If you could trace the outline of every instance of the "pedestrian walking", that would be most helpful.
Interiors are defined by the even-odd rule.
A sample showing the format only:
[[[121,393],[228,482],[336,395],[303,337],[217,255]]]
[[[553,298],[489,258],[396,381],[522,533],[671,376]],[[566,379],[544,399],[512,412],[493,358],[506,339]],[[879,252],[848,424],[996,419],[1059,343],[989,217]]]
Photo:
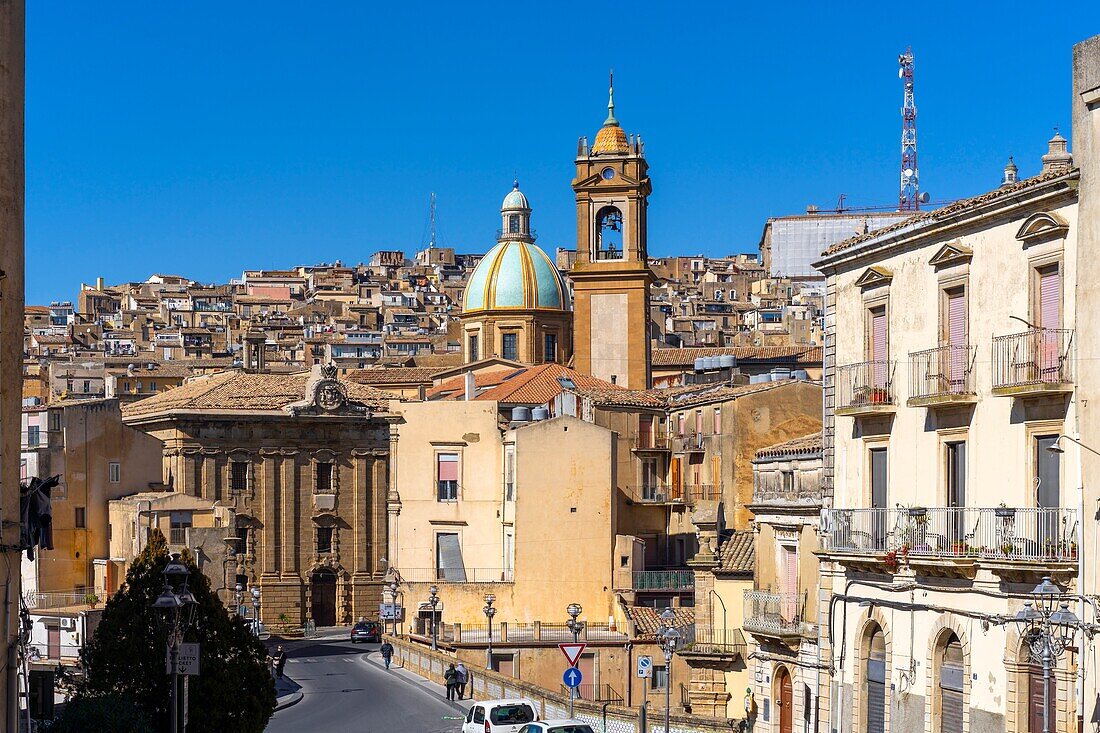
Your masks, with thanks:
[[[470,680],[470,676],[468,671],[464,664],[460,661],[457,665],[456,669],[457,695],[459,700],[465,699],[464,698],[466,687]]]
[[[446,690],[446,696],[449,701],[454,701],[458,686],[457,680],[458,674],[453,662],[443,674]]]
[[[275,661],[275,670],[277,679],[282,679],[284,675],[284,670],[287,659],[287,656],[282,646],[278,646]]]
[[[385,668],[390,669],[392,658],[394,654],[394,648],[389,641],[385,641],[380,648],[380,652],[384,661]]]

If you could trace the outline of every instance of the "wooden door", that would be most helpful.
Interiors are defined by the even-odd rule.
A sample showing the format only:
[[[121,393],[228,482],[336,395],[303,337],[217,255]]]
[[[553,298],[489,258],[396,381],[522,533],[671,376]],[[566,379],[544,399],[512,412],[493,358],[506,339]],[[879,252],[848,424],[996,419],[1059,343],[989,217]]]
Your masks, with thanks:
[[[1043,727],[1044,700],[1043,693],[1043,672],[1041,667],[1033,664],[1028,667],[1028,676],[1029,680],[1028,689],[1029,712],[1027,733],[1042,733]],[[1050,728],[1055,728],[1056,684],[1052,676],[1049,687],[1049,696],[1051,708],[1050,719],[1051,717]]]
[[[53,660],[60,659],[61,654],[61,641],[60,628],[56,626],[49,626],[47,629],[47,658]]]
[[[681,467],[681,457],[674,457],[671,461],[670,470],[669,493],[672,499],[677,499],[682,498]]]
[[[336,591],[337,579],[335,574],[330,571],[319,571],[312,576],[312,617],[317,627],[336,626]]]
[[[779,721],[779,733],[793,733],[793,693],[791,676],[785,668],[780,668],[778,684],[779,692],[777,704]]]

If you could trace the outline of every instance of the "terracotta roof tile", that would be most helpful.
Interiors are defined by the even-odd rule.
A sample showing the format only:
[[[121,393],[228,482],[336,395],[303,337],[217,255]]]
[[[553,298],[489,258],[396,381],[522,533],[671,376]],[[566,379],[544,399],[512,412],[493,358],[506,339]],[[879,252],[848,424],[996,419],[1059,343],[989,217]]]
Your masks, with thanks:
[[[721,546],[719,552],[719,565],[715,572],[726,573],[742,573],[753,574],[755,567],[755,554],[753,532],[733,532]]]
[[[438,372],[438,369],[429,367],[399,367],[395,368],[377,367],[349,371],[346,376],[347,381],[366,385],[389,384],[405,384],[412,385],[432,383],[434,374]]]
[[[756,458],[776,457],[786,455],[822,452],[822,431],[814,433],[763,448],[757,451]]]
[[[659,614],[664,612],[650,607],[631,606],[626,609],[630,618],[634,623],[636,639],[654,641],[657,637],[657,630],[662,624]],[[671,609],[675,615],[671,625],[678,628],[694,625],[695,621],[694,608],[689,608],[680,607]]]
[[[235,410],[281,410],[286,406],[304,399],[310,372],[301,372],[290,374],[256,373],[239,370],[230,370],[195,378],[167,392],[127,405],[123,411],[126,417],[176,410],[208,410],[212,411]],[[385,410],[396,395],[364,385],[344,382],[350,399],[365,404],[372,410]]]
[[[867,241],[900,231],[917,228],[926,223],[946,220],[1000,199],[1060,178],[1072,179],[1079,176],[1079,169],[1074,169],[1068,172],[1055,171],[1019,181],[1014,185],[1002,187],[971,198],[961,199],[938,209],[922,212],[898,222],[845,240],[832,245],[822,253],[822,257],[827,257]]]
[[[544,404],[552,400],[565,389],[560,380],[568,380],[581,389],[600,389],[614,391],[620,389],[611,383],[592,376],[583,374],[560,364],[548,363],[541,365],[522,369],[516,374],[478,396],[478,400],[489,400],[512,404]]]
[[[579,396],[590,399],[596,406],[617,407],[631,407],[665,409],[677,409],[703,403],[730,400],[796,383],[799,380],[784,380],[742,385],[731,385],[724,383],[716,383],[660,389],[638,390],[614,389],[580,389],[574,390]]]
[[[710,347],[664,348],[653,349],[651,353],[653,367],[684,366],[689,367],[693,365],[696,358],[712,356],[732,355],[739,361],[770,361],[808,365],[820,365],[822,361],[822,347],[790,346],[770,346],[764,347],[740,346],[738,347]]]
[[[428,390],[426,394],[427,399],[445,399],[454,394],[460,394],[464,392],[465,376],[458,376],[444,381]],[[475,373],[475,388],[487,388],[500,384],[504,379],[518,371],[511,369],[501,369],[487,372]]]

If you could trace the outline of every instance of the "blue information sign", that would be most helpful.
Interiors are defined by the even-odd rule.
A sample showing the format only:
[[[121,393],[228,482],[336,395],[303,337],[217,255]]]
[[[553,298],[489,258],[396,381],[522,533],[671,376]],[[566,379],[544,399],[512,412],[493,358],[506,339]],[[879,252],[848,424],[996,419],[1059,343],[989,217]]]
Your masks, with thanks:
[[[574,688],[578,687],[582,681],[582,673],[577,667],[571,667],[566,669],[563,675],[563,682],[567,687]]]

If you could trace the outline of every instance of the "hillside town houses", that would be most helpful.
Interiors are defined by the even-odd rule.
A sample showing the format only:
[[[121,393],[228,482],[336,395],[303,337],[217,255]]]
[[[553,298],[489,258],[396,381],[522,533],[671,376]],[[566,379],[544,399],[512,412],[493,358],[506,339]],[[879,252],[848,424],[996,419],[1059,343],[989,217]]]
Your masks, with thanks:
[[[594,722],[609,705],[623,721],[665,707],[681,731],[751,730],[756,733],[1096,731],[1100,717],[1097,608],[1100,421],[1088,408],[1100,395],[1100,288],[1100,36],[1075,48],[1071,131],[1012,159],[979,195],[917,212],[820,211],[765,218],[756,253],[720,257],[651,255],[646,219],[652,185],[644,143],[616,119],[614,96],[594,139],[579,138],[574,161],[578,241],[549,253],[536,243],[536,208],[515,180],[485,222],[497,239],[465,255],[450,247],[377,251],[367,261],[249,270],[222,284],[157,273],[140,282],[82,284],[72,300],[25,307],[20,477],[62,475],[54,501],[55,548],[21,564],[25,599],[35,619],[36,685],[75,661],[102,601],[116,591],[155,528],[175,551],[189,550],[225,604],[288,636],[367,619],[381,621],[402,662],[437,679],[447,659],[474,669],[473,691],[562,698],[560,642],[584,640],[578,712]],[[1033,653],[1054,628],[1059,641],[1044,661]],[[669,627],[680,635],[669,657],[662,645]],[[641,656],[654,660],[651,675],[635,674]]]

